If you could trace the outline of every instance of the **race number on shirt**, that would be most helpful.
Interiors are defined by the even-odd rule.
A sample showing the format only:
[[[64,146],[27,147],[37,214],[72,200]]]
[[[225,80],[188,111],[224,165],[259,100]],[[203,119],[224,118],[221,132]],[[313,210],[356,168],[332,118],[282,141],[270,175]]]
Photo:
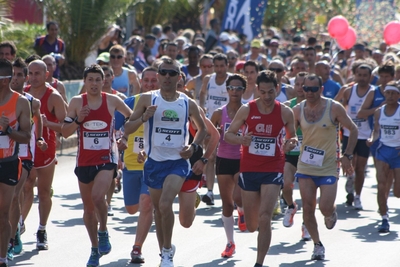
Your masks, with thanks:
[[[19,157],[27,157],[28,155],[28,144],[19,144],[19,154],[18,152]]]
[[[156,127],[155,132],[154,138],[154,142],[155,146],[157,146],[169,148],[177,148],[182,146],[182,142],[183,138],[182,131],[181,129],[170,129],[166,128]]]
[[[8,149],[10,145],[9,143],[10,141],[9,137],[6,135],[1,135],[0,138],[0,149]]]
[[[256,155],[263,156],[275,156],[276,142],[276,138],[260,137],[252,136],[252,140],[250,145],[249,148],[249,153]]]
[[[109,133],[107,132],[83,132],[83,148],[87,150],[101,150],[108,149],[110,148],[110,144]]]
[[[139,137],[135,136],[134,139],[133,152],[138,154],[140,151],[144,149],[144,139],[143,137]]]
[[[309,146],[305,146],[303,152],[301,156],[301,160],[302,162],[307,164],[321,167],[323,163],[324,159],[325,151],[323,150],[317,149]]]

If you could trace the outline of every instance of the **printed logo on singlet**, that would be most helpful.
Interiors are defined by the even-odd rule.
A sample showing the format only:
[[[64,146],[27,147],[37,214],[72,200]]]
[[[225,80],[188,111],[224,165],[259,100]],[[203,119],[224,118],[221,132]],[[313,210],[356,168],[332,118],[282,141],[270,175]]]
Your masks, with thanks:
[[[257,124],[255,128],[257,132],[261,132],[265,133],[270,134],[272,133],[272,129],[273,125],[267,125],[260,123],[258,124]]]
[[[161,121],[168,121],[177,122],[179,121],[179,117],[176,111],[172,110],[164,110],[162,114]]]
[[[84,128],[88,129],[89,130],[98,130],[106,128],[109,125],[106,122],[98,120],[90,120],[92,121],[88,121],[83,124]]]
[[[252,116],[251,119],[261,119],[261,116]]]

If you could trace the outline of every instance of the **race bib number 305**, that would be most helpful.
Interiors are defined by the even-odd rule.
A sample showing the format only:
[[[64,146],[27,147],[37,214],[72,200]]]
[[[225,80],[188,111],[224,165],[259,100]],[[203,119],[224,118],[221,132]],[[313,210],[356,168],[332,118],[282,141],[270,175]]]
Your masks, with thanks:
[[[177,148],[182,146],[183,140],[182,130],[180,129],[170,129],[166,128],[156,127],[155,130],[154,140],[154,144],[157,146],[169,148]]]
[[[109,139],[109,133],[107,132],[83,132],[83,148],[87,150],[101,150],[108,149],[110,148]]]
[[[307,164],[321,167],[323,163],[325,154],[325,151],[323,150],[317,149],[309,146],[305,146],[301,156],[301,160],[302,162]]]
[[[249,153],[252,154],[262,156],[275,156],[276,144],[276,138],[260,137],[253,136],[252,139],[249,149]]]

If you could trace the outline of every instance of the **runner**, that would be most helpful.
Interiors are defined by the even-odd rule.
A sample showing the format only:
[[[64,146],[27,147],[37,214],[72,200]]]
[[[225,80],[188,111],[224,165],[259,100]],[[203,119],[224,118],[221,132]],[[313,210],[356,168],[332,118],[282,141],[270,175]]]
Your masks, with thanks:
[[[262,266],[265,257],[269,249],[271,238],[271,222],[275,201],[278,197],[283,180],[284,158],[283,150],[286,152],[294,148],[297,143],[297,137],[295,133],[293,113],[289,108],[275,100],[278,88],[278,81],[275,73],[267,70],[260,73],[257,79],[258,90],[260,94],[259,98],[248,103],[240,108],[225,134],[225,141],[229,143],[242,146],[240,162],[240,169],[241,175],[239,181],[239,185],[242,189],[242,199],[246,224],[247,228],[250,232],[258,231],[257,257],[255,267]],[[288,141],[283,144],[282,137],[282,129],[285,128]],[[237,135],[238,131],[244,125],[248,126],[241,137]],[[270,122],[266,125],[262,122]]]
[[[17,49],[13,41],[9,41],[8,40],[0,42],[0,59],[6,59],[12,62],[13,62],[16,56],[17,50]]]
[[[257,86],[256,82],[259,70],[259,67],[256,62],[249,60],[244,64],[243,71],[244,76],[247,78],[247,84],[246,89],[243,93],[242,98],[242,104],[246,104],[252,100],[258,97],[258,93]]]
[[[382,221],[378,228],[378,232],[385,233],[390,231],[387,201],[387,185],[392,177],[389,172],[394,171],[394,183],[393,192],[395,197],[400,198],[400,185],[399,181],[400,177],[400,157],[399,153],[400,143],[400,112],[399,105],[400,93],[399,84],[395,82],[390,82],[385,86],[384,93],[386,104],[376,110],[374,116],[375,121],[374,128],[371,138],[368,139],[367,144],[371,145],[379,139],[379,145],[376,154],[376,165],[378,185],[378,200],[379,212],[382,217]]]
[[[350,175],[354,172],[351,162],[353,156],[351,153],[356,145],[358,131],[356,126],[349,117],[341,104],[333,100],[321,96],[323,88],[322,85],[322,79],[314,74],[311,74],[305,77],[303,88],[306,100],[297,105],[293,108],[296,124],[300,126],[302,131],[303,137],[299,159],[295,176],[298,181],[303,207],[303,219],[314,243],[314,249],[311,260],[323,260],[325,257],[325,249],[320,239],[316,221],[315,212],[317,196],[317,189],[320,188],[319,209],[324,216],[327,229],[331,229],[336,225],[337,217],[335,202],[337,187],[337,182],[339,171],[339,146],[338,123],[349,129],[350,132],[346,151],[340,159],[342,166],[345,175]]]
[[[53,77],[53,74],[57,66],[56,61],[54,57],[50,55],[46,55],[42,57],[43,62],[46,64],[49,74],[47,77],[46,82],[48,83],[59,92],[65,102],[68,103],[68,99],[67,99],[65,87],[63,83],[57,79]]]
[[[156,230],[161,252],[161,267],[173,266],[173,259],[175,252],[175,247],[171,244],[174,221],[174,214],[172,210],[172,204],[175,197],[179,192],[186,177],[189,173],[189,159],[199,146],[206,134],[205,125],[199,114],[198,108],[194,101],[188,98],[184,94],[176,92],[176,85],[180,78],[180,69],[178,63],[169,58],[165,58],[159,67],[157,76],[160,83],[160,90],[150,92],[142,95],[137,104],[135,110],[130,119],[125,125],[125,134],[130,134],[134,132],[144,123],[144,142],[146,153],[148,157],[144,166],[144,181],[148,185],[155,212]],[[198,130],[191,145],[188,145],[188,133],[187,124],[189,115],[195,121]]]
[[[10,89],[10,84],[13,74],[13,70],[11,62],[5,59],[0,59],[0,151],[0,166],[1,170],[0,187],[0,211],[2,215],[0,217],[0,267],[8,267],[7,253],[10,237],[14,236],[15,232],[11,232],[11,226],[9,221],[10,217],[10,207],[12,203],[15,190],[20,178],[21,172],[21,162],[18,156],[18,148],[19,144],[25,144],[29,143],[31,137],[30,122],[30,109],[28,100],[24,97]]]
[[[79,181],[79,188],[84,208],[83,219],[92,245],[91,254],[86,267],[92,267],[99,266],[99,258],[109,253],[111,249],[107,227],[107,205],[105,199],[105,195],[110,185],[112,178],[116,177],[116,166],[118,159],[115,137],[113,133],[114,115],[114,111],[119,111],[126,117],[130,116],[132,112],[123,102],[119,97],[101,92],[104,79],[104,73],[100,66],[95,64],[85,69],[84,74],[84,82],[87,87],[88,92],[82,95],[78,95],[71,99],[67,115],[62,126],[62,134],[66,138],[72,134],[77,130],[79,142],[75,173]]]
[[[216,171],[219,190],[222,202],[222,219],[223,225],[227,239],[227,245],[220,257],[232,257],[235,252],[234,231],[234,219],[233,214],[234,206],[236,203],[238,214],[238,226],[241,232],[246,231],[246,226],[242,204],[241,193],[238,183],[240,160],[240,145],[233,145],[229,144],[224,141],[224,133],[229,127],[233,119],[242,105],[242,97],[246,89],[247,83],[245,77],[239,74],[234,74],[228,78],[226,85],[229,95],[229,102],[214,112],[211,118],[212,123],[219,129],[221,134],[220,141],[217,152],[216,165]],[[242,132],[239,129],[238,134]]]
[[[206,54],[202,55],[199,62],[201,73],[193,78],[187,82],[186,87],[188,91],[190,91],[197,103],[199,104],[199,101],[200,93],[202,85],[202,81],[206,75],[210,75],[212,74],[214,70],[213,65],[213,56],[209,54]]]
[[[277,100],[282,103],[286,101],[295,97],[295,92],[292,86],[288,84],[284,83],[283,84],[282,78],[285,74],[285,67],[283,62],[279,60],[272,60],[267,68],[271,71],[275,72],[276,74],[279,86],[276,99]]]

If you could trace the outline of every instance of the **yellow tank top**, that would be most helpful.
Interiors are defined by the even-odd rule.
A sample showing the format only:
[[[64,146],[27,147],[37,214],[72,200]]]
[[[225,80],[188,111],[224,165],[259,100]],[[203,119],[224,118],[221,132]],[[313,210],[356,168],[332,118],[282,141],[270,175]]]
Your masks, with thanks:
[[[129,135],[127,143],[128,143],[128,147],[124,152],[124,162],[126,167],[128,171],[138,170],[142,171],[143,169],[143,163],[139,163],[137,162],[137,158],[139,151],[144,150],[144,143],[143,136],[144,132],[143,123],[138,129],[137,131],[132,134]],[[136,107],[135,106],[140,98],[140,94],[134,96],[134,99],[135,98],[133,107]]]
[[[298,173],[314,176],[333,176],[337,177],[339,172],[339,164],[338,160],[340,155],[339,144],[338,125],[332,121],[331,114],[332,100],[327,98],[327,104],[323,115],[320,120],[312,123],[307,121],[304,115],[304,105],[306,101],[303,101],[300,106],[301,110],[300,126],[303,134],[303,139],[301,147],[301,152],[298,163]]]

